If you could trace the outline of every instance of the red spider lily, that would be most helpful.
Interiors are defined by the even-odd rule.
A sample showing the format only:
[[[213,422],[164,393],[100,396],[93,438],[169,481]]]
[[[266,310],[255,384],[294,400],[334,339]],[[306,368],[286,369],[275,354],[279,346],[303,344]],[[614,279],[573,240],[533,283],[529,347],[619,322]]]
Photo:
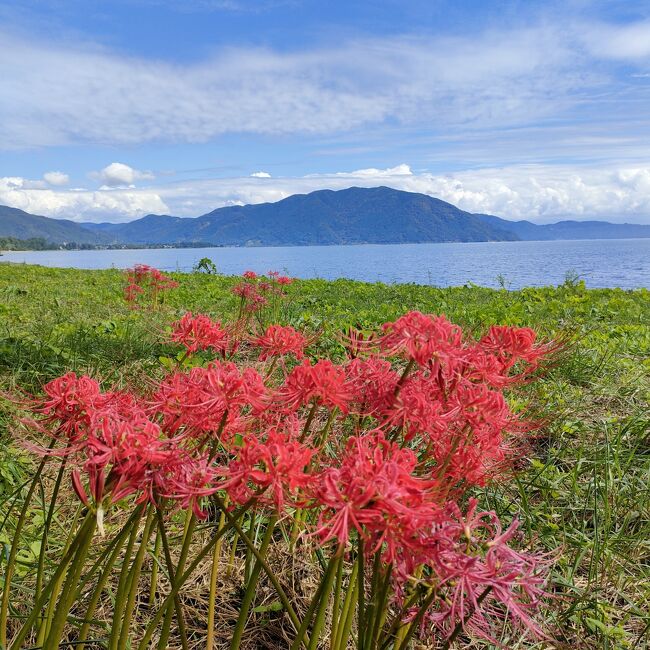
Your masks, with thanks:
[[[320,360],[313,367],[306,358],[303,364],[296,366],[287,377],[277,394],[277,401],[286,408],[293,410],[312,402],[331,408],[337,407],[346,414],[352,395],[346,377],[345,370],[328,360]]]
[[[461,345],[461,329],[451,323],[443,316],[432,317],[413,310],[391,323],[383,324],[383,336],[381,340],[381,348],[390,355],[401,355],[423,366],[434,358],[445,357],[449,354],[454,354]]]
[[[436,459],[439,467],[445,467],[445,476],[451,480],[481,485],[500,468],[512,453],[512,449],[505,443],[505,432],[517,433],[513,417],[501,393],[490,390],[485,385],[463,382],[450,398],[451,406],[456,415],[450,426],[448,434],[435,437],[431,452]]]
[[[227,328],[203,315],[188,313],[172,325],[172,339],[191,352],[210,349],[231,359],[172,373],[156,383],[145,396],[131,391],[102,392],[97,381],[70,373],[46,385],[44,400],[32,409],[39,414],[33,429],[55,431],[64,444],[41,453],[66,457],[76,495],[97,517],[100,529],[104,508],[117,501],[155,504],[161,517],[167,516],[166,503],[206,518],[202,504],[222,490],[233,504],[275,511],[281,516],[303,509],[314,510],[314,517],[296,517],[307,534],[317,536],[336,562],[345,546],[354,544],[371,573],[372,607],[382,608],[376,586],[397,608],[414,604],[405,621],[421,621],[421,635],[455,636],[459,629],[494,641],[495,625],[507,617],[535,633],[542,632],[530,617],[544,597],[545,557],[516,550],[517,522],[503,530],[495,513],[480,511],[475,500],[463,507],[469,489],[503,478],[533,425],[508,407],[503,388],[530,379],[531,373],[556,346],[537,342],[531,329],[494,328],[478,342],[463,338],[461,329],[443,318],[412,312],[384,326],[382,337],[350,332],[347,361],[339,366],[328,359],[304,360],[307,337],[289,326],[251,327],[253,310],[282,294],[283,276],[271,271],[266,279],[251,272],[233,289],[242,299],[236,326]],[[244,345],[245,355],[232,341],[252,341],[269,367],[257,363]],[[156,275],[147,267],[137,267],[132,280],[142,280]],[[282,356],[291,355],[304,361],[287,372]],[[315,427],[321,415],[327,416],[327,425]],[[389,612],[376,610],[380,623]],[[273,373],[279,358],[282,372]],[[312,426],[321,432],[307,436]],[[341,571],[350,569],[345,558]]]
[[[505,370],[512,368],[518,361],[522,361],[529,366],[529,370],[535,369],[541,358],[549,355],[557,346],[549,345],[535,345],[537,335],[532,329],[503,326],[491,326],[489,332],[479,341],[479,345],[485,350],[491,352],[502,364]]]
[[[474,634],[494,642],[493,629],[494,621],[507,617],[514,623],[543,637],[543,632],[530,616],[537,609],[545,593],[546,571],[549,558],[538,554],[516,551],[507,544],[516,534],[519,523],[515,520],[505,532],[495,512],[479,512],[476,499],[471,499],[465,517],[455,503],[449,503],[447,520],[438,527],[431,539],[430,563],[436,574],[436,586],[444,597],[428,618],[431,623],[445,631],[448,636],[458,624]]]
[[[194,458],[189,456],[181,463],[176,464],[165,478],[165,484],[159,489],[162,495],[177,501],[183,509],[191,508],[198,519],[205,519],[208,513],[200,508],[201,499],[210,496],[220,489],[215,483],[218,474],[210,459],[205,456]]]
[[[245,304],[244,307],[244,311],[249,312],[255,312],[260,310],[268,303],[268,299],[260,292],[258,285],[246,282],[243,282],[232,288],[232,293],[242,298]]]
[[[383,412],[388,426],[398,426],[402,428],[404,438],[407,442],[417,435],[426,435],[432,438],[437,438],[447,430],[455,409],[449,410],[444,403],[445,397],[440,390],[437,380],[419,373],[409,376],[403,383],[398,394],[393,396],[393,400],[388,408],[384,408]]]
[[[371,415],[385,412],[392,406],[395,400],[395,393],[400,376],[392,369],[390,362],[376,357],[372,357],[366,360],[358,358],[352,359],[346,367],[350,390],[354,404],[354,410],[361,415]]]
[[[258,415],[268,408],[271,401],[271,394],[262,377],[257,371],[251,368],[246,368],[242,374],[242,389],[246,403],[251,407],[253,413]]]
[[[191,312],[187,312],[180,320],[173,323],[172,328],[171,340],[184,346],[189,354],[202,350],[210,348],[224,354],[229,346],[229,335],[219,322],[212,321],[207,315],[198,314],[193,316]]]
[[[137,300],[138,296],[148,293],[154,300],[158,294],[163,291],[178,287],[178,283],[157,269],[148,265],[142,264],[138,264],[133,267],[125,270],[126,286],[124,290],[124,297],[127,302],[133,303]]]
[[[376,352],[377,344],[375,333],[366,334],[360,330],[350,327],[339,337],[345,348],[348,355],[351,359],[358,357],[363,353]]]
[[[299,359],[303,358],[307,341],[303,334],[297,331],[291,326],[270,325],[263,334],[253,339],[253,344],[262,348],[259,358],[262,362],[271,357],[277,357],[292,354]]]
[[[99,383],[87,376],[77,377],[76,373],[70,372],[47,383],[43,389],[48,397],[37,410],[47,416],[49,420],[58,420],[60,429],[73,441],[80,435],[82,427],[88,424],[91,413],[95,405],[101,398]]]
[[[124,298],[128,303],[133,303],[137,300],[138,296],[144,293],[144,289],[140,286],[132,282],[131,282],[125,286],[124,291]]]
[[[373,536],[378,544],[387,541],[390,555],[403,543],[402,535],[396,534],[400,529],[419,528],[432,517],[437,508],[428,498],[435,483],[413,475],[418,461],[413,451],[400,448],[397,444],[388,442],[381,432],[371,432],[362,436],[349,438],[339,467],[326,468],[318,477],[315,487],[315,498],[321,509],[317,532],[323,542],[333,538],[343,545],[347,543],[352,528],[363,537]],[[393,535],[387,536],[388,529],[392,529]]]
[[[240,308],[240,319],[244,313],[251,314],[261,311],[265,306],[269,304],[269,300],[274,297],[280,297],[284,295],[283,286],[290,284],[294,281],[286,276],[281,276],[276,272],[269,272],[269,279],[264,278],[251,271],[246,271],[243,275],[243,281],[234,286],[232,290],[234,294],[242,299],[242,304]]]
[[[228,466],[224,473],[224,480],[219,486],[227,491],[232,501],[236,503],[245,503],[255,494],[263,501],[271,503],[280,513],[288,500],[292,503],[300,502],[299,492],[310,484],[313,478],[308,470],[314,451],[294,439],[290,435],[273,428],[263,441],[253,435],[246,438],[235,459]],[[260,494],[261,490],[267,490],[272,493],[268,496]]]
[[[194,367],[187,373],[178,372],[168,376],[160,384],[151,400],[150,411],[161,415],[163,429],[170,435],[175,435],[182,429],[186,435],[194,436],[217,431],[223,427],[222,419],[227,416],[235,417],[241,407],[247,404],[247,396],[252,394],[250,373],[245,386],[243,377],[234,363],[222,363],[214,362],[206,368]]]
[[[520,381],[520,375],[509,375],[508,369],[500,359],[491,352],[486,352],[480,344],[468,349],[465,354],[460,364],[459,373],[469,380],[485,383],[495,388],[501,388]]]
[[[68,446],[66,453],[72,466],[72,483],[74,490],[82,502],[88,506],[92,497],[96,510],[99,530],[103,532],[103,517],[104,507],[137,493],[136,501],[141,502],[154,499],[160,488],[165,475],[175,465],[182,462],[175,442],[164,438],[159,427],[148,419],[144,411],[131,396],[120,393],[107,393],[98,397],[79,422],[79,434],[74,444]],[[54,450],[43,452],[57,455]],[[87,478],[83,482],[82,474]]]

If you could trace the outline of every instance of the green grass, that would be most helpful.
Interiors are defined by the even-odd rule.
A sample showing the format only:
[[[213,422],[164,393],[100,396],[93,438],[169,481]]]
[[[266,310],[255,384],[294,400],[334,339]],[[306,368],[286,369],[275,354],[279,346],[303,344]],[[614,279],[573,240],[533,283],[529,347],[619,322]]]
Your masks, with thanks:
[[[313,280],[292,284],[282,321],[324,334],[315,347],[336,358],[343,351],[335,336],[349,325],[371,329],[412,309],[445,315],[478,334],[491,323],[531,326],[545,337],[571,335],[573,343],[545,378],[513,396],[546,423],[532,442],[531,452],[515,482],[488,487],[480,497],[503,517],[520,516],[524,530],[539,548],[558,551],[553,577],[556,596],[545,613],[547,627],[557,645],[504,638],[506,647],[558,647],[585,648],[644,648],[650,646],[650,340],[650,291],[588,290],[580,283],[568,282],[559,288],[537,288],[511,292],[477,287],[435,288],[412,285],[367,284],[343,280],[332,282]],[[165,371],[158,357],[173,353],[162,336],[168,323],[188,309],[227,319],[236,310],[236,301],[229,291],[234,278],[196,274],[174,276],[181,284],[157,310],[133,311],[126,306],[121,295],[122,277],[118,271],[80,271],[0,264],[0,381],[3,389],[37,391],[44,382],[69,370],[91,374],[110,385],[136,382],[145,376]],[[14,414],[12,406],[5,402],[0,409],[0,443],[5,452],[0,459],[0,516],[5,495],[17,488],[29,469],[29,460],[8,434]]]

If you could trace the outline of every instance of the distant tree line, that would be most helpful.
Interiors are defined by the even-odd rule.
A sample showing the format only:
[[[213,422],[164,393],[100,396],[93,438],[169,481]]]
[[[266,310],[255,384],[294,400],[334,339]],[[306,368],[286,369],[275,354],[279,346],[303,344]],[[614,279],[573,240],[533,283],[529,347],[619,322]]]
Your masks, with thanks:
[[[0,250],[12,250],[16,251],[25,250],[50,250],[59,248],[59,246],[52,243],[43,238],[39,237],[35,238],[21,239],[13,237],[0,237]]]
[[[214,247],[219,246],[214,244],[205,242],[181,242],[163,245],[159,244],[121,244],[117,243],[108,245],[104,244],[80,243],[73,242],[59,243],[54,243],[41,237],[37,237],[25,239],[21,239],[13,237],[0,237],[0,250],[10,251],[45,250],[88,250],[111,249],[131,249],[154,248],[201,248]]]

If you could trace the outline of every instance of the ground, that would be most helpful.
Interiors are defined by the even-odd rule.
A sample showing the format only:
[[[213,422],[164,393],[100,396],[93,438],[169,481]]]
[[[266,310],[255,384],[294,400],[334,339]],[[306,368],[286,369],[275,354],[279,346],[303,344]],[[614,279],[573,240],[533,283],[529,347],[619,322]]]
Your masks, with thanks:
[[[494,323],[533,327],[541,337],[565,339],[567,346],[558,363],[539,381],[511,396],[512,403],[525,405],[541,424],[515,481],[486,488],[478,497],[506,520],[517,515],[535,547],[557,554],[552,579],[555,597],[544,613],[544,627],[554,642],[504,638],[506,647],[641,648],[650,646],[650,411],[650,291],[589,290],[580,282],[567,281],[563,286],[515,291],[485,289],[474,286],[451,288],[312,280],[297,282],[288,288],[288,300],[277,319],[322,335],[315,347],[335,358],[342,350],[337,338],[347,325],[371,330],[411,309],[443,315],[477,333]],[[180,283],[156,309],[130,310],[122,298],[122,274],[117,270],[83,271],[0,264],[0,381],[3,392],[38,391],[44,382],[69,370],[91,374],[107,385],[135,383],[147,374],[164,372],[164,358],[174,352],[164,341],[164,327],[187,310],[226,318],[236,310],[236,299],[228,292],[235,278],[198,273],[174,276]],[[0,407],[0,505],[29,472],[31,460],[11,434],[15,410],[8,401]]]

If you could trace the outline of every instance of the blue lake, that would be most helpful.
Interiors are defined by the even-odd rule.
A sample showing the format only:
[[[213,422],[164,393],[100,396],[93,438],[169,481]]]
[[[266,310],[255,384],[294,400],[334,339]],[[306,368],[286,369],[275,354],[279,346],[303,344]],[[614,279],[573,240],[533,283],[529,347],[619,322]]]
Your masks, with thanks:
[[[471,283],[483,286],[498,287],[500,276],[510,288],[561,284],[568,273],[578,275],[590,287],[650,288],[650,239],[627,239],[623,240],[586,240],[531,242],[509,242],[283,247],[64,251],[7,252],[0,257],[0,261],[86,269],[125,268],[137,263],[146,263],[164,270],[190,271],[203,256],[212,259],[222,274],[239,274],[248,269],[261,273],[276,269],[298,278],[350,278],[372,282],[397,283],[414,283],[441,286],[453,286]]]

